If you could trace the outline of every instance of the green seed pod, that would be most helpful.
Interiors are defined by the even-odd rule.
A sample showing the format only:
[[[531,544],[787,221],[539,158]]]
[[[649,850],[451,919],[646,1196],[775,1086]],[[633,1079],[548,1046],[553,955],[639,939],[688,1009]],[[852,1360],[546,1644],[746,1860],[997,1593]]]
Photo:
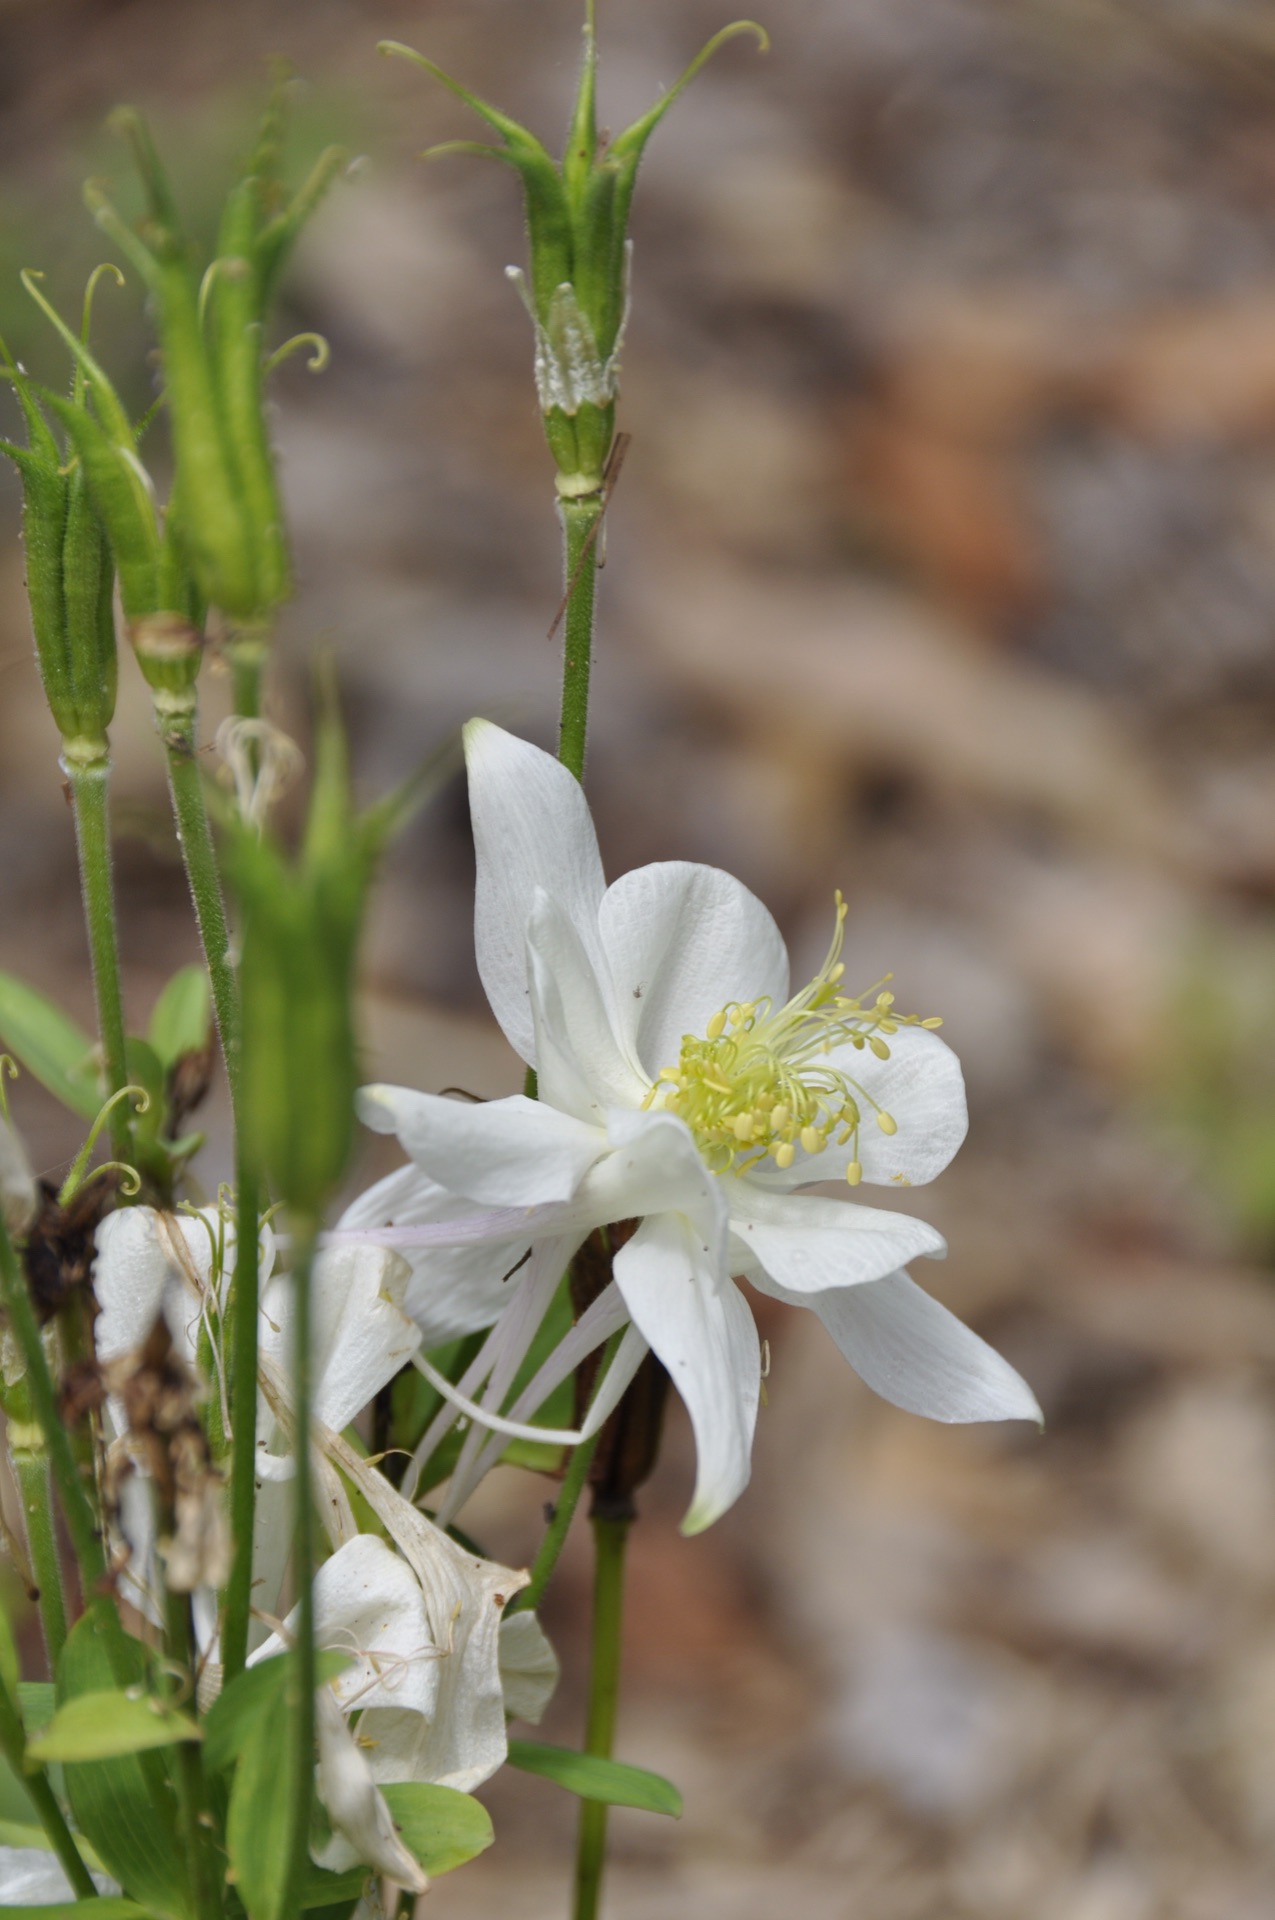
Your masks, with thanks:
[[[531,316],[535,335],[535,377],[547,441],[558,469],[558,491],[565,498],[579,498],[600,490],[614,433],[614,414],[628,301],[628,223],[637,172],[648,138],[676,98],[720,45],[743,32],[753,33],[764,51],[770,43],[763,29],[751,21],[736,21],[715,35],[650,111],[607,146],[600,145],[596,121],[595,0],[586,0],[585,53],[566,147],[560,164],[528,130],[465,89],[428,58],[397,41],[380,42],[380,51],[412,60],[465,102],[503,139],[500,147],[461,141],[430,149],[431,154],[460,151],[491,155],[515,167],[522,179],[530,255],[530,286],[518,269],[509,269]]]
[[[23,524],[29,601],[41,680],[67,756],[80,765],[106,758],[106,734],[114,713],[117,677],[112,601],[114,574],[109,545],[93,501],[81,460],[65,460],[40,406],[36,389],[0,344],[7,370],[27,422],[28,447],[0,444],[20,470],[24,494]],[[77,380],[73,400],[58,402],[75,416],[86,417],[83,384]],[[92,286],[86,299],[86,330]]]
[[[85,195],[98,223],[122,245],[151,293],[157,317],[176,465],[175,488],[184,534],[181,542],[203,602],[215,604],[235,623],[257,629],[268,627],[276,608],[291,593],[291,575],[264,404],[264,336],[269,306],[284,260],[302,225],[325,191],[343,157],[334,149],[324,156],[298,194],[288,203],[279,170],[283,102],[281,81],[272,95],[256,149],[225,203],[215,256],[202,273],[184,236],[172,194],[143,120],[132,108],[118,111],[112,123],[129,143],[147,196],[148,213],[136,231],[126,225],[97,185],[90,184]]]

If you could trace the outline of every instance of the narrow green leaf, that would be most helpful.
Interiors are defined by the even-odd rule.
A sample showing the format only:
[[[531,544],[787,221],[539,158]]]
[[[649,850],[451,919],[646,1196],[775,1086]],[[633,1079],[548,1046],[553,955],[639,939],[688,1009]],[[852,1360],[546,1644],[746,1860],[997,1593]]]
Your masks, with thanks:
[[[230,1765],[263,1722],[268,1721],[279,1711],[291,1664],[285,1653],[243,1670],[217,1697],[203,1719],[205,1766],[214,1773]],[[319,1651],[316,1656],[316,1672],[319,1685],[332,1681],[351,1664],[349,1657],[336,1651]]]
[[[101,1102],[93,1044],[89,1036],[47,998],[15,976],[0,972],[0,1041],[41,1084],[67,1107],[89,1121],[95,1117]]]
[[[545,1777],[581,1798],[627,1806],[680,1818],[684,1806],[678,1789],[660,1775],[638,1767],[550,1745],[510,1739],[507,1759],[513,1767]]]
[[[28,1743],[28,1756],[38,1763],[99,1761],[185,1741],[202,1739],[202,1732],[195,1721],[151,1696],[111,1689],[84,1693],[58,1708],[47,1728]]]
[[[240,1750],[231,1788],[226,1825],[226,1843],[239,1895],[252,1920],[283,1920],[291,1871],[290,1850],[283,1837],[287,1835],[295,1796],[296,1748],[289,1691],[286,1686],[276,1691],[274,1712],[256,1715]],[[277,1664],[292,1666],[286,1656]]]
[[[24,1723],[28,1736],[35,1734],[45,1727],[51,1719],[56,1709],[56,1688],[52,1682],[19,1682],[17,1690]]]
[[[312,1867],[301,1897],[302,1911],[316,1915],[317,1920],[349,1920],[352,1902],[359,1900],[372,1871],[362,1866],[339,1875],[328,1873]]]
[[[176,1841],[176,1801],[170,1797],[167,1820],[157,1817],[139,1757],[133,1753],[108,1760],[69,1764],[65,1770],[66,1794],[77,1829],[88,1838],[109,1874],[163,1920],[187,1920],[186,1875]],[[58,1696],[62,1703],[113,1687],[114,1677],[95,1613],[83,1615],[69,1634],[58,1668]],[[142,1684],[147,1672],[147,1655],[139,1642],[128,1640],[136,1681]]]
[[[5,1905],[0,1909],[7,1920],[153,1920],[152,1910],[123,1897],[104,1896],[85,1900],[28,1905]]]
[[[381,1789],[406,1847],[430,1876],[441,1875],[465,1863],[492,1844],[494,1834],[490,1815],[483,1805],[469,1795],[447,1787],[428,1783],[407,1782],[387,1785]]]

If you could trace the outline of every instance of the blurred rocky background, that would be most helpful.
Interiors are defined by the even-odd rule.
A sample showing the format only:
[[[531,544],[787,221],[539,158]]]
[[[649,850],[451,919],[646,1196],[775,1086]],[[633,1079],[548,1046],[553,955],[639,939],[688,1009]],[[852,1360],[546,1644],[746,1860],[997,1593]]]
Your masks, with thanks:
[[[749,1495],[706,1539],[676,1537],[691,1461],[680,1413],[635,1541],[622,1756],[666,1770],[686,1792],[686,1820],[616,1819],[616,1920],[794,1912],[824,1920],[1270,1920],[1275,1914],[1275,769],[1275,13],[1256,0],[780,0],[769,58],[729,46],[655,137],[640,185],[622,424],[633,439],[611,512],[589,783],[609,870],[678,855],[729,866],[774,906],[804,978],[824,949],[836,884],[851,900],[850,972],[865,983],[892,967],[901,1005],[943,1014],[970,1081],[972,1138],[949,1175],[913,1201],[950,1236],[951,1258],[922,1277],[1029,1375],[1049,1418],[1045,1432],[932,1428],[873,1401],[806,1316],[765,1313],[774,1359]],[[410,40],[550,137],[562,126],[579,44],[576,0],[4,0],[0,7],[0,329],[37,371],[62,377],[15,270],[38,265],[66,310],[100,253],[78,195],[85,174],[128,172],[101,123],[121,98],[148,110],[189,203],[206,222],[259,103],[269,54],[298,68],[297,158],[335,136],[363,158],[313,227],[290,278],[288,326],[326,334],[334,357],[320,378],[295,359],[277,377],[278,423],[301,587],[281,632],[275,711],[304,738],[307,660],[321,642],[337,650],[364,788],[379,791],[476,710],[552,742],[558,656],[546,636],[560,591],[550,475],[531,396],[527,320],[500,271],[522,253],[514,180],[498,166],[418,150],[476,130],[457,101],[372,50],[382,34]],[[416,1084],[507,1091],[518,1072],[485,1017],[470,952],[471,863],[463,791],[455,784],[405,838],[381,892],[367,958],[372,1063]],[[27,642],[15,489],[4,480],[0,558],[0,960],[90,1014],[69,823]],[[126,662],[118,726],[118,853],[129,991],[141,1020],[168,971],[195,952],[145,702]],[[431,1896],[439,1915],[563,1912],[572,1808],[547,1785],[517,1776],[492,1785],[500,1845]],[[717,0],[603,0],[603,118],[621,126],[725,18]],[[549,1737],[578,1738],[587,1555],[578,1541],[548,1621],[572,1657]],[[512,1475],[492,1479],[473,1525],[495,1552],[527,1554],[548,1485]],[[138,398],[150,387],[136,290],[101,289],[94,338]],[[24,1085],[19,1113],[46,1168],[70,1149],[56,1112]]]

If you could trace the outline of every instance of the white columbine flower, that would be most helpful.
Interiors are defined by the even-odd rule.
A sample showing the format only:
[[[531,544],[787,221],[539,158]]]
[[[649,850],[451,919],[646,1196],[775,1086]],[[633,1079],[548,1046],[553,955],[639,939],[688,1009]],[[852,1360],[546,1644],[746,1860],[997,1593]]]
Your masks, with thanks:
[[[841,990],[841,899],[830,957],[810,985],[791,996],[785,946],[769,911],[728,873],[679,861],[641,867],[606,887],[592,821],[578,782],[550,756],[482,720],[465,729],[477,860],[477,961],[492,1008],[512,1045],[538,1076],[538,1095],[471,1104],[384,1084],[363,1090],[360,1112],[371,1128],[395,1133],[416,1167],[390,1176],[349,1210],[339,1238],[395,1245],[414,1262],[407,1307],[428,1330],[498,1323],[459,1389],[463,1401],[485,1384],[484,1417],[491,1426],[570,1256],[594,1228],[624,1225],[612,1285],[490,1439],[470,1433],[445,1511],[453,1511],[480,1473],[582,1352],[631,1321],[607,1383],[611,1401],[650,1348],[665,1366],[689,1410],[698,1450],[698,1480],[684,1530],[699,1531],[730,1506],[747,1483],[760,1382],[759,1336],[735,1276],[780,1299],[813,1308],[867,1384],[901,1407],[945,1421],[1040,1417],[1032,1391],[1004,1360],[907,1277],[906,1262],[946,1251],[939,1233],[913,1217],[799,1191],[825,1180],[911,1185],[931,1180],[951,1160],[967,1129],[963,1082],[955,1056],[932,1030],[898,1015],[887,992],[865,1005]],[[515,1280],[508,1273],[530,1246],[533,1258]]]

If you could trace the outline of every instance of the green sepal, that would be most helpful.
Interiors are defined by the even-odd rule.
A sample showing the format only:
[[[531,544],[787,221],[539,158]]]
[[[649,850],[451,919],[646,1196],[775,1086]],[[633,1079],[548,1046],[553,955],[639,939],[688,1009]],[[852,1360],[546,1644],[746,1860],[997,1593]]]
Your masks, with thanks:
[[[161,536],[153,499],[135,450],[133,429],[127,426],[123,439],[83,408],[57,394],[44,393],[46,404],[54,411],[80,459],[94,505],[104,527],[114,559],[126,618],[132,621],[159,610],[157,587]]]
[[[0,972],[0,1042],[55,1098],[86,1121],[96,1119],[102,1096],[94,1042],[70,1017],[38,991],[11,974]]]

